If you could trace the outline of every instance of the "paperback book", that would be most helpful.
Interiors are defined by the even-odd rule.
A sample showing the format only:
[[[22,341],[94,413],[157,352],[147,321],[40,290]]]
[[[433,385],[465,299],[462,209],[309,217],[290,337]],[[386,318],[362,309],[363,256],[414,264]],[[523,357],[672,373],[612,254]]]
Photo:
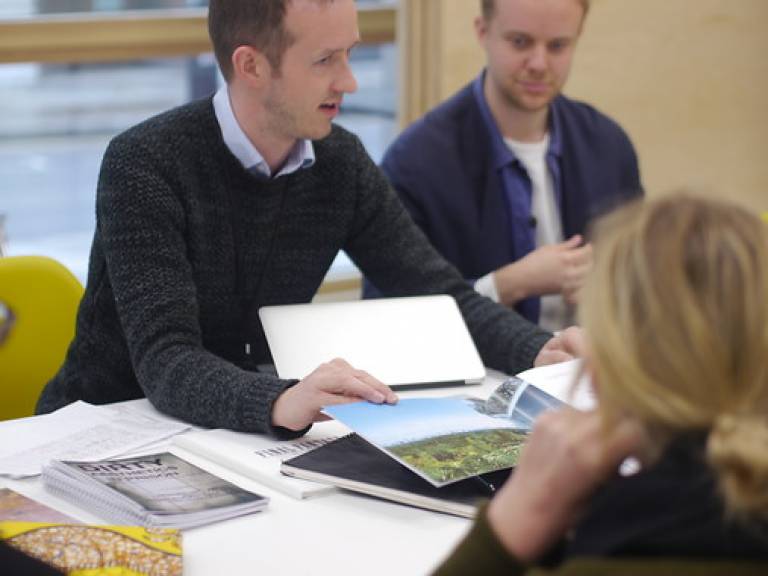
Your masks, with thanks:
[[[364,402],[325,407],[324,412],[349,427],[370,443],[417,474],[437,488],[486,473],[510,468],[516,465],[522,445],[535,419],[542,410],[560,407],[564,403],[541,389],[513,376],[497,388],[487,401],[462,396],[438,398],[421,398],[403,399],[395,405],[380,405]]]
[[[43,469],[43,481],[46,489],[117,523],[136,524],[147,527],[166,527],[189,528],[262,510],[269,500],[263,496],[252,493],[203,470],[170,453],[155,454],[114,460],[90,461],[53,461]]]

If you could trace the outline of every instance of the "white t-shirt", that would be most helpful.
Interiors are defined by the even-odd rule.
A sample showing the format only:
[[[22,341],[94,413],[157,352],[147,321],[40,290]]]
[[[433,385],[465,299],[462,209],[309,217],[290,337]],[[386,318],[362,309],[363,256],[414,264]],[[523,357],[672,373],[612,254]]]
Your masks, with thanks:
[[[503,140],[526,170],[532,185],[532,196],[531,200],[532,214],[536,222],[535,243],[537,247],[562,242],[563,238],[559,212],[555,195],[554,182],[546,161],[546,156],[549,145],[548,133],[541,142],[521,142],[506,138]],[[542,296],[539,324],[542,328],[553,331],[561,329],[572,322],[572,313],[560,294]],[[476,282],[475,289],[482,294],[498,302],[498,297],[492,272]]]

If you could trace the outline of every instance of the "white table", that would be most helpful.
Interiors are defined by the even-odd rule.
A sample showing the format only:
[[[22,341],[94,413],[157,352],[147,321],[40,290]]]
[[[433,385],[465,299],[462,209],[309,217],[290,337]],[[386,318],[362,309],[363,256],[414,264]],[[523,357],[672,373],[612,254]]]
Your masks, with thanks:
[[[264,512],[184,531],[184,574],[191,576],[212,576],[236,574],[256,574],[266,576],[341,575],[400,576],[427,574],[448,554],[469,528],[470,520],[340,491],[304,500],[296,500],[234,473],[207,463],[207,469],[248,489],[270,497],[270,504]],[[25,480],[0,479],[0,486],[6,486],[85,522],[103,524],[107,521],[46,492],[39,477]],[[482,385],[463,388],[449,388],[402,392],[401,397],[465,394],[486,398],[502,377],[492,372]]]

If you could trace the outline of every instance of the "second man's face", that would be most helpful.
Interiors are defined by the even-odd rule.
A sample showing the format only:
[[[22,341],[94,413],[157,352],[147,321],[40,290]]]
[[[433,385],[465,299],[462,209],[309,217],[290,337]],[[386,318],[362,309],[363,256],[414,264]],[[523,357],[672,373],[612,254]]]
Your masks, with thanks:
[[[497,91],[506,104],[518,110],[536,112],[546,108],[555,96],[560,92],[568,77],[575,48],[581,29],[584,13],[581,3],[577,0],[496,0],[495,12],[490,20],[477,19],[476,26],[479,39],[487,54],[488,73],[492,89]]]

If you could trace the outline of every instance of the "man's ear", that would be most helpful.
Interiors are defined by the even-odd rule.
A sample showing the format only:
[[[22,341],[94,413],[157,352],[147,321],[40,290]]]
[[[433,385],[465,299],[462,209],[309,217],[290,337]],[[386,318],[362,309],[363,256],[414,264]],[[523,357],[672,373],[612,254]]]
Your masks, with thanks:
[[[261,85],[270,77],[272,72],[270,63],[264,54],[258,50],[250,46],[243,45],[237,47],[233,52],[232,56],[233,76],[251,85]]]
[[[482,45],[484,45],[485,40],[487,33],[489,24],[483,16],[477,16],[474,21],[474,26],[478,42]]]

